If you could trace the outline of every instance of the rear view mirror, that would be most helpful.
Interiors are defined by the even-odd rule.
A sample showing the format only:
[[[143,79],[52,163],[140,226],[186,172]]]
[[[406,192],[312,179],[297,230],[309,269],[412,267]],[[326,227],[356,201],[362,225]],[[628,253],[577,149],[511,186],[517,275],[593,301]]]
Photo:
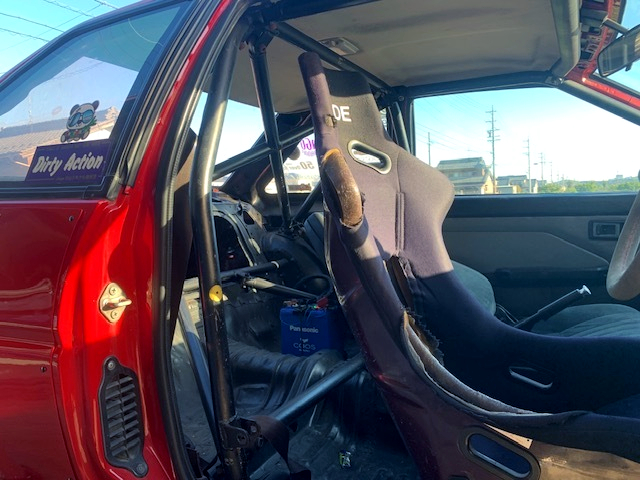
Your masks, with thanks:
[[[598,56],[598,69],[601,76],[606,77],[624,68],[630,67],[640,56],[640,24],[614,40],[605,48],[601,52]]]

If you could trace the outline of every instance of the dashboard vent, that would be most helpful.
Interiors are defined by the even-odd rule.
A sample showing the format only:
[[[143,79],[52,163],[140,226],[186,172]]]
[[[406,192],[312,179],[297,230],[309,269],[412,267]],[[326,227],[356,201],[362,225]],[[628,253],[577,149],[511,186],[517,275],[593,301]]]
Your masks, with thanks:
[[[148,472],[148,467],[142,455],[143,447],[144,431],[141,412],[139,386],[137,378],[133,371],[121,365],[115,357],[110,357],[104,362],[103,377],[99,394],[103,439],[106,459],[111,465],[129,470],[137,477],[144,477]]]

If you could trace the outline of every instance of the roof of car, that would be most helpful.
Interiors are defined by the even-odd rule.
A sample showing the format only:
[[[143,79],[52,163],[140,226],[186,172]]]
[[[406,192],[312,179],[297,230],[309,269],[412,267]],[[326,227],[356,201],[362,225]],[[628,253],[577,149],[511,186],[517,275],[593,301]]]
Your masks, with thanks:
[[[287,23],[316,40],[344,38],[359,50],[347,58],[393,87],[402,86],[410,87],[528,72],[547,72],[556,76],[563,76],[576,65],[580,56],[580,0],[537,1],[525,0],[441,0],[435,1],[413,0],[379,0],[291,20]],[[306,109],[306,99],[296,60],[301,51],[276,37],[270,44],[267,51],[274,103],[278,112],[291,112]],[[244,54],[238,60],[232,97],[245,103],[256,104],[249,54]]]

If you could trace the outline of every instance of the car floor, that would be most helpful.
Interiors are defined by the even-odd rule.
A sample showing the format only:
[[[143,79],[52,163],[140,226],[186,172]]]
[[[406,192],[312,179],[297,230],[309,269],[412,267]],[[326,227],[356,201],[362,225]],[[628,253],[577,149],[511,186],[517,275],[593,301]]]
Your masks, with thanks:
[[[290,458],[311,471],[313,479],[345,479],[362,478],[382,480],[418,478],[418,473],[369,374],[361,371],[305,414],[295,423],[291,425]],[[234,390],[238,414],[244,417],[269,412],[321,377],[343,358],[335,352],[323,351],[308,357],[298,357],[271,352],[230,340],[230,355],[235,386]],[[201,465],[211,464],[215,458],[215,447],[206,419],[186,345],[180,328],[176,328],[171,354],[178,405],[186,444],[199,455]],[[283,478],[287,471],[284,460],[268,445],[258,451],[250,461],[251,478],[266,479]],[[198,296],[194,293],[186,293],[184,297],[200,337],[203,333]]]

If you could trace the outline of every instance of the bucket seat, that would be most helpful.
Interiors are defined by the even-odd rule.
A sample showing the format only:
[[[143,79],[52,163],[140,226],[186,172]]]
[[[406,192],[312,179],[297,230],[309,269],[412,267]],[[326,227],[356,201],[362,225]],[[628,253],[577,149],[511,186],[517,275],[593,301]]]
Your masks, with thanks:
[[[450,463],[466,461],[458,455],[464,430],[486,424],[554,445],[605,452],[640,461],[640,425],[638,403],[640,392],[640,340],[637,335],[585,336],[542,335],[513,328],[497,320],[464,286],[455,274],[442,237],[442,223],[455,196],[450,181],[440,173],[390,141],[383,129],[376,103],[365,78],[358,73],[325,71],[317,55],[309,52],[299,57],[313,118],[325,208],[325,244],[328,266],[350,326],[364,353],[368,369],[378,383],[406,445],[423,473],[434,471],[434,464],[458,468]],[[332,113],[332,105],[349,108],[351,122],[345,126]],[[397,289],[410,295],[414,309],[409,312],[398,297]],[[395,289],[389,270],[400,285]]]

